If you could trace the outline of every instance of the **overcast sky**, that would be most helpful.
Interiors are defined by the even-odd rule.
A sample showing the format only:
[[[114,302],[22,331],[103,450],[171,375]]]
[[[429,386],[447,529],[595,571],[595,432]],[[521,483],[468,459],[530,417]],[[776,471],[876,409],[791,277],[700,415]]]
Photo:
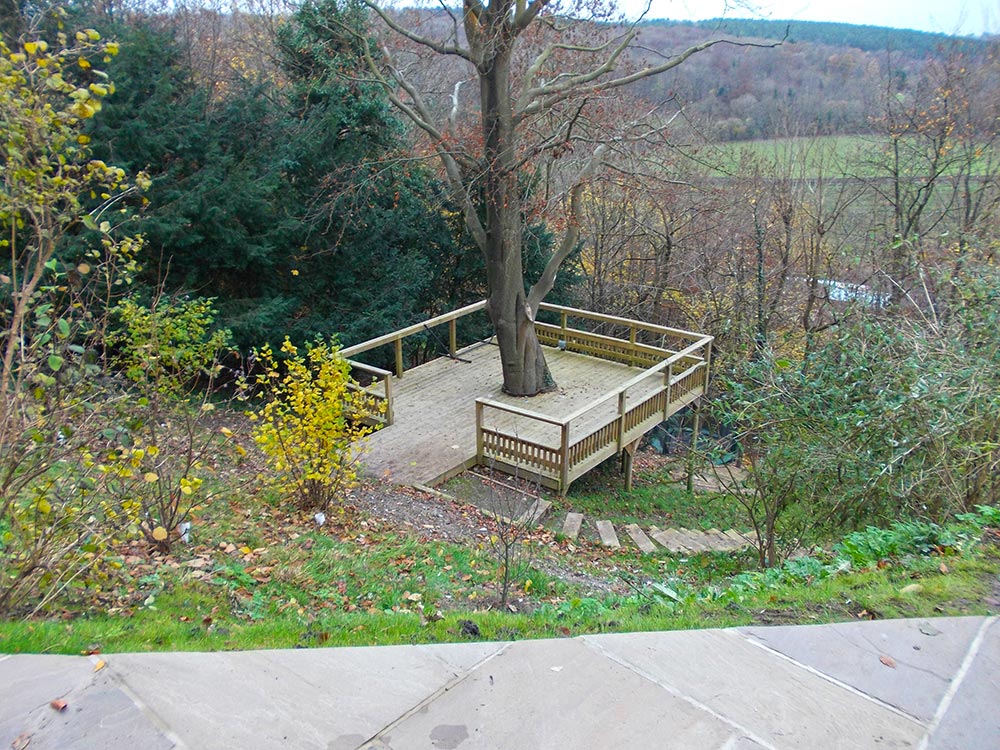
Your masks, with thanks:
[[[1000,0],[760,0],[754,3],[727,3],[722,0],[652,0],[650,18],[668,18],[678,20],[697,20],[725,16],[735,18],[759,17],[780,20],[830,21],[913,29],[934,32],[966,34],[1000,33]],[[626,8],[644,8],[642,0],[621,0]],[[756,7],[756,12],[748,11],[747,7]]]

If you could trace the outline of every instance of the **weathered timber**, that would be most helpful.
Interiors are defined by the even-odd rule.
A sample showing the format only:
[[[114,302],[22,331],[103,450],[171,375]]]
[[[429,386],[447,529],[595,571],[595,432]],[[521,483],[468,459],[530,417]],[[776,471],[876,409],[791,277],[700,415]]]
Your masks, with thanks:
[[[606,547],[615,548],[620,547],[620,543],[612,523],[607,520],[597,520],[596,525],[602,545]]]
[[[635,524],[628,524],[625,528],[627,533],[639,549],[645,554],[653,553],[656,549],[655,546],[639,526]]]
[[[497,347],[480,343],[456,352],[455,320],[484,311],[483,303],[477,303],[342,351],[351,358],[377,347],[393,344],[397,378],[373,367],[366,374],[376,377],[371,392],[386,402],[386,423],[399,423],[374,435],[364,464],[369,473],[403,483],[439,481],[476,464],[535,480],[564,494],[572,482],[612,455],[625,455],[649,429],[706,393],[712,337],[700,334],[543,303],[540,310],[559,316],[559,324],[535,322],[540,342],[553,346],[544,354],[559,389],[529,399],[506,396],[501,390]],[[449,329],[448,353],[461,358],[438,360],[411,369],[404,380],[401,341],[407,336],[447,322]],[[583,319],[586,325],[606,326],[609,333],[592,333],[569,324]]]
[[[580,532],[583,520],[583,513],[569,512],[566,516],[562,528],[562,534],[571,540],[576,541]]]
[[[537,525],[547,513],[551,506],[551,502],[540,498],[534,501],[517,520],[518,524],[529,526]]]

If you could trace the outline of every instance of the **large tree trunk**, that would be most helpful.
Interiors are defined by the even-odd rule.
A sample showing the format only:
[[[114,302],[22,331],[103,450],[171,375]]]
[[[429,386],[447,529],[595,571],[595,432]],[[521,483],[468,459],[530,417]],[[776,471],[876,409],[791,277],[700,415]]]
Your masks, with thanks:
[[[508,394],[530,396],[555,387],[534,329],[534,319],[537,311],[530,308],[525,290],[522,261],[523,216],[518,176],[514,163],[515,138],[509,76],[513,39],[502,17],[490,36],[494,41],[493,53],[480,70],[485,167],[484,178],[486,233],[484,252],[489,290],[489,312],[497,335],[503,374],[503,388]]]

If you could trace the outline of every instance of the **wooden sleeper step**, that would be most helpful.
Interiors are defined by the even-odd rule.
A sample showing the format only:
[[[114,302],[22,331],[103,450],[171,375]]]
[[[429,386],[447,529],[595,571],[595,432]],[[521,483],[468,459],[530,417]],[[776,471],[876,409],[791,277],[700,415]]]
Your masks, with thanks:
[[[597,529],[603,546],[613,548],[620,548],[620,543],[611,521],[606,520],[600,520],[596,522]]]
[[[562,534],[572,541],[576,541],[580,532],[583,520],[583,513],[571,512],[567,514],[562,527]]]
[[[627,533],[642,552],[646,554],[655,552],[656,548],[652,542],[639,526],[635,524],[628,524],[625,528]]]

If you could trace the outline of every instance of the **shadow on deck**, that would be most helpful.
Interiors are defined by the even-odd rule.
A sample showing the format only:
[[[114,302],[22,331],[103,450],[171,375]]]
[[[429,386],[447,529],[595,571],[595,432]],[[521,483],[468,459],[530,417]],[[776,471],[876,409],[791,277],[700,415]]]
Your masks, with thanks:
[[[362,461],[367,474],[402,484],[432,485],[478,463],[524,477],[532,477],[563,494],[574,481],[611,455],[624,456],[629,483],[632,452],[644,433],[706,392],[712,337],[554,305],[542,305],[542,310],[554,323],[535,324],[558,390],[529,398],[510,397],[502,392],[499,348],[487,339],[458,350],[456,320],[486,310],[482,302],[341,351],[359,371],[375,381],[368,388],[386,403],[387,425],[372,435]],[[402,339],[448,323],[450,357],[442,357],[403,372]],[[389,344],[395,348],[396,374],[357,362],[357,355]],[[602,334],[578,327],[603,328]]]

